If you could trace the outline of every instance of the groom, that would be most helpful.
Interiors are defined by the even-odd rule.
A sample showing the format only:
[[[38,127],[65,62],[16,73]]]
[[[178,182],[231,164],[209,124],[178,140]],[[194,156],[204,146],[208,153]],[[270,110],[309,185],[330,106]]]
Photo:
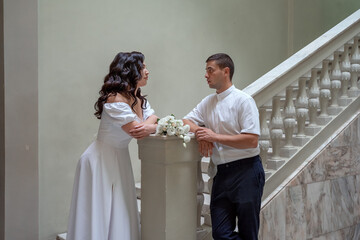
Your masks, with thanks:
[[[232,59],[226,54],[220,53],[210,56],[206,61],[206,70],[205,77],[210,88],[216,89],[216,93],[207,96],[188,114],[184,118],[184,123],[189,124],[192,132],[195,132],[199,145],[199,150],[203,156],[211,156],[213,162],[217,167],[217,173],[214,178],[211,196],[210,210],[212,223],[212,232],[214,240],[232,239],[237,240],[251,240],[258,239],[259,219],[261,200],[265,180],[263,167],[261,163],[259,155],[258,138],[260,133],[258,109],[252,97],[233,86],[232,81],[234,66]],[[236,217],[238,221],[238,232],[234,232],[236,225]]]

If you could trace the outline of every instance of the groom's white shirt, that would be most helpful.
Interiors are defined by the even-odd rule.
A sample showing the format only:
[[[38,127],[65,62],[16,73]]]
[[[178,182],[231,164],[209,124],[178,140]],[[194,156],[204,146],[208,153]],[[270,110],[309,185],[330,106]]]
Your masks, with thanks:
[[[220,94],[212,94],[206,97],[188,114],[183,118],[191,120],[198,125],[207,127],[216,133],[230,135],[235,135],[243,133],[248,133],[260,135],[259,113],[254,100],[251,96],[238,89],[232,86]],[[240,149],[235,148],[218,143],[214,143],[214,147],[212,159],[215,165],[227,163],[236,160],[252,157],[258,155],[260,151],[258,145],[256,148]]]

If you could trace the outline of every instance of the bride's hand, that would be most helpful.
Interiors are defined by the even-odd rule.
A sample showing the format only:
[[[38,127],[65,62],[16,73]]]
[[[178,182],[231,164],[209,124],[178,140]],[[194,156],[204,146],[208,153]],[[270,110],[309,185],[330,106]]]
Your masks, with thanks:
[[[129,134],[133,137],[137,139],[141,139],[148,136],[156,131],[156,125],[154,124],[148,124],[142,123],[138,125],[137,125],[132,129],[129,132]]]

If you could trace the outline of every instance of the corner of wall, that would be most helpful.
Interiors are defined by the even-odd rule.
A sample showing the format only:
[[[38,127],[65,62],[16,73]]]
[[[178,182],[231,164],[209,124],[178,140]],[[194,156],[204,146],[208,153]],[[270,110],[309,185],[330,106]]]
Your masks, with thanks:
[[[3,21],[1,21],[0,28],[0,240],[4,240],[5,228],[5,223],[4,219],[5,215],[5,150],[4,117],[4,48]],[[0,18],[3,19],[3,0],[0,0]]]

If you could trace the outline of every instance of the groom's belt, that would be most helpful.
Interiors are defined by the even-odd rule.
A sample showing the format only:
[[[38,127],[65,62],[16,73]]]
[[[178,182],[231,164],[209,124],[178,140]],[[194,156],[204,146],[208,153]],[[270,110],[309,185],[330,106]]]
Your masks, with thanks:
[[[241,167],[249,165],[251,165],[256,162],[259,161],[260,161],[259,155],[257,155],[253,157],[236,160],[235,160],[231,162],[218,165],[217,166],[218,171],[227,170],[232,168]]]

